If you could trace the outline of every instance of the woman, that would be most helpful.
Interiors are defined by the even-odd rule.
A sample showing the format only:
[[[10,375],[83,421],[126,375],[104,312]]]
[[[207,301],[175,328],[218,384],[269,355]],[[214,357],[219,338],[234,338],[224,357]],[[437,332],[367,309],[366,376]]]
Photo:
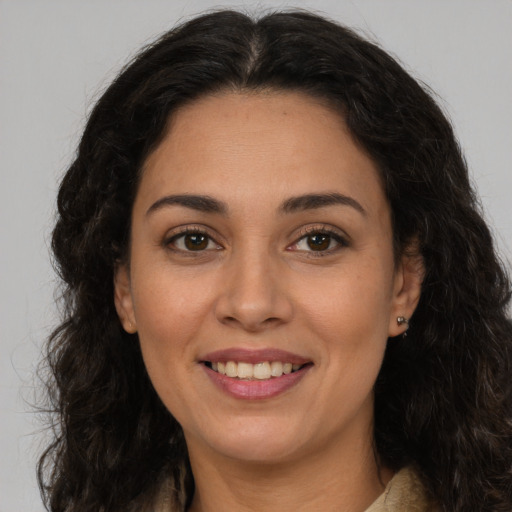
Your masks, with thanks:
[[[275,13],[256,21],[236,12],[223,11],[199,17],[172,31],[144,51],[118,76],[93,110],[74,161],[61,184],[53,248],[65,289],[66,317],[49,342],[48,355],[54,378],[51,389],[58,426],[55,441],[40,459],[39,476],[48,508],[53,511],[188,510],[339,510],[354,511],[409,510],[512,510],[511,323],[505,314],[511,290],[481,215],[452,128],[428,94],[385,52],[334,23],[306,13]]]

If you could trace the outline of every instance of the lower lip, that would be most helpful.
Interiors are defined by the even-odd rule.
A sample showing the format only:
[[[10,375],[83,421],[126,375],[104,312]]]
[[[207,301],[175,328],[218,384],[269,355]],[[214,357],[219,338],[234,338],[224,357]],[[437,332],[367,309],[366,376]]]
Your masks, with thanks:
[[[208,376],[213,382],[218,387],[227,394],[236,398],[248,400],[259,400],[272,398],[281,394],[288,390],[300,382],[312,365],[308,365],[294,372],[277,377],[265,380],[241,380],[218,373],[206,366],[202,365]]]

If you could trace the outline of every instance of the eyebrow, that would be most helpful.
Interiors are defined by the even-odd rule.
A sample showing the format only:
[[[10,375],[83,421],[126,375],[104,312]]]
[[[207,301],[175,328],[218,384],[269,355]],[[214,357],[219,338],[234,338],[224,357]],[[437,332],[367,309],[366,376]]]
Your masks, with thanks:
[[[339,193],[323,193],[321,194],[307,194],[287,199],[280,208],[281,213],[293,213],[298,211],[302,211],[322,208],[328,206],[337,205],[348,206],[353,208],[364,216],[366,216],[367,212],[360,203],[353,198]]]
[[[177,205],[198,211],[208,213],[214,213],[223,215],[227,215],[228,209],[227,205],[223,202],[206,195],[198,195],[183,194],[179,195],[169,195],[161,198],[151,205],[145,214],[147,215],[167,206]]]
[[[278,211],[283,214],[288,214],[300,211],[312,210],[334,205],[350,206],[364,216],[368,215],[366,211],[359,202],[349,196],[332,192],[334,193],[307,194],[289,198],[283,202]],[[226,203],[210,196],[204,195],[181,194],[179,195],[169,195],[161,198],[151,205],[145,214],[148,215],[167,206],[177,205],[205,213],[213,213],[227,216],[228,212],[228,207]]]

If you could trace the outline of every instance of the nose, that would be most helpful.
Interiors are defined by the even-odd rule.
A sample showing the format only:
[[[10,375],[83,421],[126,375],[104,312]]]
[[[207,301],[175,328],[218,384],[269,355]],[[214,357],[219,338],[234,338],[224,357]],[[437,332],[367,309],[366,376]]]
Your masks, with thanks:
[[[248,255],[245,251],[237,257],[233,256],[224,269],[221,289],[215,307],[215,314],[218,321],[226,325],[242,329],[249,332],[259,332],[288,323],[293,315],[292,302],[287,292],[287,279],[278,263],[272,260],[271,256],[263,251],[259,254]]]

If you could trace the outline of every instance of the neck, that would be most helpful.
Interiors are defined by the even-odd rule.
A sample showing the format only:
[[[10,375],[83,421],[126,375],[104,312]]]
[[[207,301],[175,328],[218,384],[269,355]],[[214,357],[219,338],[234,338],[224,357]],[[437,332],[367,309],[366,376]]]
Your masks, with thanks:
[[[211,512],[218,511],[220,506],[224,512],[247,512],[252,511],[265,512],[279,510],[309,511],[313,510],[339,511],[341,505],[346,512],[363,512],[383,491],[385,486],[392,476],[392,472],[386,469],[379,470],[371,444],[361,439],[359,443],[348,447],[330,446],[323,450],[293,459],[271,463],[239,461],[229,458],[211,454],[205,457],[205,451],[196,452],[193,447],[189,447],[190,459],[195,481],[195,493],[189,512]]]

